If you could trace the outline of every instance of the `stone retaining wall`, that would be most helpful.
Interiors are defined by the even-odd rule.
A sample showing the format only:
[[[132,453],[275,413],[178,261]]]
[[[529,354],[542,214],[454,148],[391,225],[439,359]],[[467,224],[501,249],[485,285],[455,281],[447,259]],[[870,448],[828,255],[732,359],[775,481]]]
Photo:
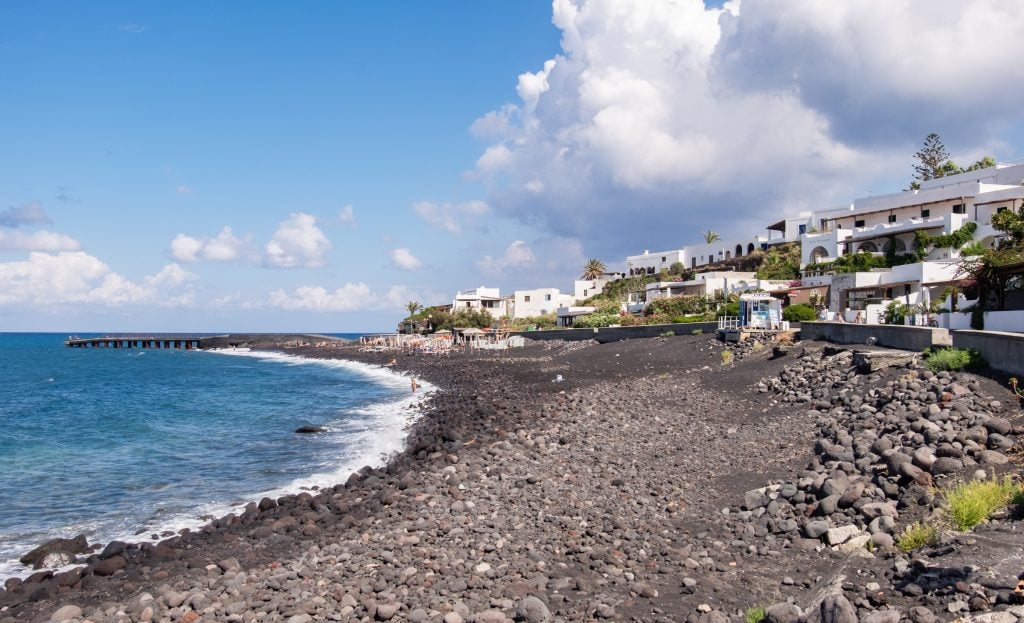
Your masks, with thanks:
[[[826,322],[803,322],[801,326],[801,340],[821,340],[842,344],[866,344],[869,337],[875,337],[875,345],[906,350],[921,351],[927,348],[949,346],[953,344],[949,331],[945,329],[896,325],[872,325]]]
[[[678,335],[691,335],[696,329],[706,333],[714,333],[717,329],[717,322],[702,322],[698,323],[687,323],[625,327],[619,327],[576,329],[565,329],[519,332],[511,335],[519,335],[527,339],[536,340],[562,340],[575,341],[596,340],[601,343],[605,343],[631,339],[657,337],[668,332]]]
[[[953,332],[952,337],[953,346],[959,348],[972,348],[978,350],[993,369],[1012,374],[1024,374],[1024,334],[1004,332],[967,330],[958,330]]]

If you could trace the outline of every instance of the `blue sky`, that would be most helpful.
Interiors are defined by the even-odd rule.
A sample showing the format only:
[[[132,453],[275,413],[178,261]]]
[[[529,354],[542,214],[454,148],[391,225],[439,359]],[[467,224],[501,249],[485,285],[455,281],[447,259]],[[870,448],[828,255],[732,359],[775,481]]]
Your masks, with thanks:
[[[557,0],[548,2],[356,2],[291,5],[272,3],[38,2],[0,5],[0,116],[0,330],[389,330],[410,298],[429,304],[449,302],[455,290],[484,285],[569,288],[584,259],[595,255],[615,266],[628,252],[693,243],[699,230],[713,227],[738,237],[757,234],[777,214],[901,188],[908,178],[910,156],[928,131],[940,131],[961,160],[991,153],[1002,159],[1022,158],[1020,96],[1004,89],[1020,70],[1007,67],[998,80],[977,77],[985,58],[961,54],[930,72],[876,56],[901,26],[962,35],[962,13],[997,10],[980,3],[952,4],[947,16],[916,23],[909,13],[874,17],[850,8],[788,8],[766,1],[706,8],[699,2]],[[876,44],[837,52],[819,12],[834,11],[845,32],[874,33],[881,17],[896,25]],[[985,51],[1013,58],[1022,36],[1019,17],[998,15],[1009,49]],[[943,81],[966,86],[970,94],[935,98]],[[834,81],[845,66],[875,73],[860,76]],[[778,39],[779,24],[791,26],[797,35]]]

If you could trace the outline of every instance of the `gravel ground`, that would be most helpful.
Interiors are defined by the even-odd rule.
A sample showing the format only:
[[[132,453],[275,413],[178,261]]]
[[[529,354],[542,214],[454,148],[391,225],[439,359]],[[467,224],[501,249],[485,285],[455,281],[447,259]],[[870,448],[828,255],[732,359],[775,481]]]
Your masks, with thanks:
[[[1021,410],[996,381],[968,374],[930,375],[912,356],[861,355],[816,344],[798,344],[776,354],[770,346],[727,347],[709,336],[682,336],[613,343],[535,343],[511,352],[445,356],[399,356],[396,368],[440,387],[410,434],[407,450],[379,469],[366,468],[331,489],[251,503],[243,513],[153,545],[109,544],[77,570],[55,574],[44,570],[25,581],[9,581],[0,593],[0,623],[12,621],[375,621],[686,621],[706,623],[742,622],[751,608],[763,607],[768,622],[887,623],[972,619],[984,623],[1014,623],[1024,615],[1016,582],[1024,569],[1024,539],[1018,517],[1006,512],[968,534],[943,529],[932,544],[905,554],[893,542],[910,522],[940,520],[943,483],[984,473],[1019,472]],[[339,349],[288,349],[297,354],[384,363],[394,355]],[[723,365],[722,350],[734,352],[732,362]]]

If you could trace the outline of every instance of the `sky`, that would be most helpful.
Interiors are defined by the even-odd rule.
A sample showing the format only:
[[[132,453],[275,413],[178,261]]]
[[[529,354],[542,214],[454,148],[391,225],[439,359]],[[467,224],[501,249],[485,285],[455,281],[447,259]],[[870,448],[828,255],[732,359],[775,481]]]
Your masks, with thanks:
[[[512,289],[571,286],[588,257],[620,269],[626,255],[696,243],[707,228],[737,239],[763,234],[767,224],[805,209],[850,203],[856,197],[900,191],[910,182],[913,154],[929,132],[938,132],[962,165],[989,154],[1002,161],[1024,160],[1024,12],[998,0],[813,1],[535,0],[266,3],[42,2],[0,4],[0,320],[0,331],[392,331],[406,303],[449,304],[456,291],[483,285]]]

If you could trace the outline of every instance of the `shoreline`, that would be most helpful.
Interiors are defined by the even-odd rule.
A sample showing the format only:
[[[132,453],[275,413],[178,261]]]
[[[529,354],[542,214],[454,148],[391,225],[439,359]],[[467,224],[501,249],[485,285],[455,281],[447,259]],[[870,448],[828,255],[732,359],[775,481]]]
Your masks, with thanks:
[[[825,593],[876,623],[893,623],[922,607],[944,621],[975,610],[981,603],[943,610],[959,594],[952,588],[926,588],[924,597],[905,592],[904,586],[931,586],[890,541],[895,528],[880,531],[876,550],[868,556],[830,546],[819,524],[875,538],[858,509],[899,508],[900,526],[935,512],[934,503],[907,482],[887,476],[857,490],[863,498],[852,507],[818,509],[818,489],[842,476],[848,484],[878,477],[873,463],[856,466],[828,458],[835,448],[875,429],[860,428],[866,410],[852,413],[813,395],[829,388],[879,403],[911,374],[904,367],[863,374],[850,369],[849,351],[816,344],[797,345],[788,356],[773,360],[769,349],[736,350],[736,363],[723,367],[719,355],[725,346],[704,335],[606,344],[531,344],[517,351],[444,357],[398,356],[398,368],[440,386],[408,433],[406,449],[380,469],[363,469],[332,488],[249,504],[242,515],[222,517],[199,531],[149,547],[110,554],[87,574],[44,578],[0,594],[0,620],[45,620],[60,606],[73,604],[98,623],[114,619],[102,603],[118,604],[128,620],[314,621],[331,619],[436,621],[577,620],[593,619],[719,623],[742,616],[746,608],[789,601],[804,613],[786,620],[802,621],[819,607],[814,596]],[[1008,517],[966,536],[944,534],[940,550],[917,552],[919,560],[978,566],[978,574],[960,579],[963,586],[986,595],[989,610],[1011,596],[1012,589],[979,584],[983,569],[1009,583],[1000,553],[1024,544]],[[1021,414],[990,397],[1002,388],[981,376],[949,375],[941,382],[964,389],[958,400],[975,412],[1008,413],[1013,433],[1020,430]],[[288,353],[382,363],[395,355],[349,350],[284,349]],[[956,432],[976,421],[1003,422],[1002,416],[976,415],[959,423],[946,419]],[[912,442],[910,428],[885,434]],[[914,370],[915,383],[935,383]],[[877,583],[886,599],[870,597]],[[914,623],[933,621],[918,611]],[[790,486],[796,495],[778,498]]]
[[[131,533],[114,533],[107,538],[90,541],[90,551],[78,556],[82,560],[102,551],[111,541],[136,546],[157,543],[181,534],[181,530],[200,531],[206,526],[229,515],[241,515],[248,503],[269,497],[274,499],[333,487],[354,472],[368,465],[376,468],[386,464],[390,457],[404,449],[408,430],[423,415],[423,404],[437,388],[427,383],[422,392],[413,397],[401,395],[401,389],[407,387],[407,376],[390,368],[351,360],[333,360],[341,366],[332,366],[332,361],[289,354],[281,349],[237,349],[223,348],[202,351],[223,356],[242,356],[289,365],[324,365],[328,367],[342,367],[351,373],[397,392],[391,398],[359,408],[358,412],[377,412],[373,415],[363,413],[367,417],[400,417],[404,420],[390,430],[377,432],[380,437],[373,439],[359,454],[358,458],[351,458],[338,463],[332,472],[314,471],[271,489],[240,493],[233,498],[237,501],[203,502],[186,511],[182,510],[162,522]],[[10,575],[0,576],[0,587],[11,578],[22,580],[41,572],[63,573],[86,566],[83,561],[59,567],[37,570],[13,560]],[[23,555],[55,539],[26,543],[19,555]],[[84,524],[91,524],[91,518],[84,518]],[[148,535],[160,535],[156,540]],[[82,534],[91,539],[97,537]]]

